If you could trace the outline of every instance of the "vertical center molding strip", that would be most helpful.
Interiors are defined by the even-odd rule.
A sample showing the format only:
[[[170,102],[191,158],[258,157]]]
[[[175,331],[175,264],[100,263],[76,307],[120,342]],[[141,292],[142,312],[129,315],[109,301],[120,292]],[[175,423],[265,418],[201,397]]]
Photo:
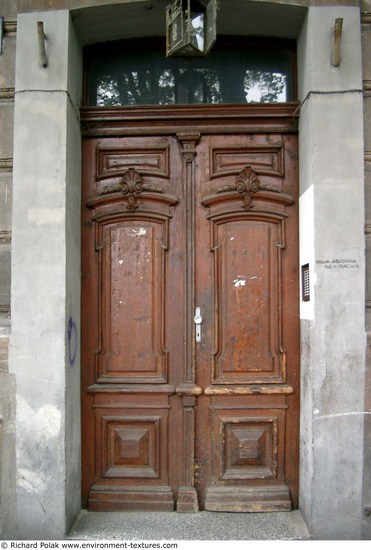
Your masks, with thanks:
[[[184,436],[183,447],[184,451],[183,464],[183,484],[178,490],[177,512],[194,513],[199,510],[197,493],[194,484],[194,457],[195,435],[195,412],[196,396],[202,394],[202,389],[195,384],[195,345],[193,320],[195,291],[194,285],[195,231],[195,217],[194,198],[196,145],[200,137],[200,132],[177,132],[177,134],[183,165],[183,180],[185,204],[185,217],[184,228],[186,237],[185,258],[185,355],[183,378],[184,382],[177,387],[176,393],[182,395],[183,405],[183,414]]]

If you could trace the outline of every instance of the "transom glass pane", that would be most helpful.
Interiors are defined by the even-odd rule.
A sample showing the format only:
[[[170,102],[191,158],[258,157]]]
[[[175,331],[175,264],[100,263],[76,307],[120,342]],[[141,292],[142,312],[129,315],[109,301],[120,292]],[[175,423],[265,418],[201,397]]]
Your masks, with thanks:
[[[165,58],[165,42],[155,40],[146,43],[130,41],[95,46],[86,48],[86,61],[88,88],[87,101],[90,106],[168,105],[175,104],[239,104],[255,102],[284,102],[294,100],[293,81],[293,66],[294,50],[293,46],[283,48],[254,45],[227,45],[222,40],[213,47],[209,57],[177,58]]]

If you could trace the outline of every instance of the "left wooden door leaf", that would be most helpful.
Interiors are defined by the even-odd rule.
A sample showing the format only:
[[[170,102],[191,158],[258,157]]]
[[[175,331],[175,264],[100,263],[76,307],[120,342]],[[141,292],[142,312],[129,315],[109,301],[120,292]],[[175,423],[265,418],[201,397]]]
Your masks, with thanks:
[[[180,484],[181,472],[179,454],[182,450],[181,412],[174,397],[176,388],[182,381],[182,342],[175,336],[182,330],[184,321],[184,302],[182,298],[183,260],[183,212],[177,207],[182,194],[180,153],[171,137],[134,138],[127,139],[86,140],[84,144],[83,211],[82,297],[83,307],[83,386],[85,390],[84,406],[88,413],[84,415],[83,440],[84,464],[83,497],[91,510],[129,509],[174,510],[173,487]]]

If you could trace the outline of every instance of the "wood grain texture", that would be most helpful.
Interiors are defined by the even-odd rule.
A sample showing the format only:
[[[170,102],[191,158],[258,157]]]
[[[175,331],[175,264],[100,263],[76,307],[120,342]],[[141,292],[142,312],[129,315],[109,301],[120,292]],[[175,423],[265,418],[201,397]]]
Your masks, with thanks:
[[[299,409],[298,212],[297,143],[294,112],[298,104],[284,105],[180,107],[82,110],[83,132],[82,277],[82,315],[83,503],[93,510],[159,509],[193,513],[199,509],[226,511],[259,511],[286,510],[297,506]],[[195,343],[194,308],[202,310],[201,343]]]

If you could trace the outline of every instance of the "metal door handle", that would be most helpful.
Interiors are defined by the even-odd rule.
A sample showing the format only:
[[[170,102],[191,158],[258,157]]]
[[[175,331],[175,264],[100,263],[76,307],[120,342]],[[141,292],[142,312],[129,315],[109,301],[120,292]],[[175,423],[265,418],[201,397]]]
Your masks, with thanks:
[[[194,322],[196,326],[196,343],[201,342],[201,325],[203,318],[202,320],[201,312],[201,308],[197,307],[196,307],[195,312]]]

